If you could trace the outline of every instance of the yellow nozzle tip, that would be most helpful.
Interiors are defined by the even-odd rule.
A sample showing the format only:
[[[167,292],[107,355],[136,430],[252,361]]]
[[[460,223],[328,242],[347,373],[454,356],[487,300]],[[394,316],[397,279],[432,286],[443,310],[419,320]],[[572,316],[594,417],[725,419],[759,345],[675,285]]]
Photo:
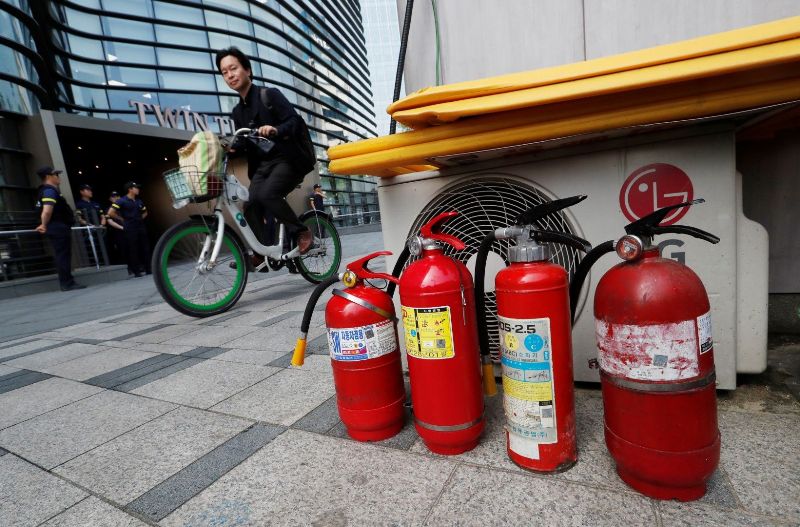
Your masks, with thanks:
[[[291,365],[298,367],[303,365],[304,361],[306,346],[306,339],[298,338],[292,357],[291,361]]]
[[[492,363],[482,364],[483,382],[483,386],[485,395],[489,396],[493,396],[497,394],[497,389],[496,382],[494,376],[494,368]]]

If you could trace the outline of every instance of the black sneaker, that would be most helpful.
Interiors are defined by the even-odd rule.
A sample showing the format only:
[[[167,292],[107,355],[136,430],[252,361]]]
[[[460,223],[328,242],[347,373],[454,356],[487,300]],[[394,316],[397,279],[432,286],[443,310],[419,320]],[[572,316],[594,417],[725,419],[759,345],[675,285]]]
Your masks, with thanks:
[[[61,286],[61,291],[68,291],[84,289],[87,287],[84,285],[73,282],[73,283],[70,284],[65,286]]]

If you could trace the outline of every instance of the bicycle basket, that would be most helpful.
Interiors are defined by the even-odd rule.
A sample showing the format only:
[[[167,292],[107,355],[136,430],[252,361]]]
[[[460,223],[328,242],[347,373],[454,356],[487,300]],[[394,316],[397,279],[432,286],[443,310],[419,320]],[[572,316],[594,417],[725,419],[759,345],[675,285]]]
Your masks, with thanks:
[[[168,170],[162,174],[175,206],[189,202],[200,203],[216,198],[223,192],[223,174],[214,172],[201,172],[192,167],[182,167]]]

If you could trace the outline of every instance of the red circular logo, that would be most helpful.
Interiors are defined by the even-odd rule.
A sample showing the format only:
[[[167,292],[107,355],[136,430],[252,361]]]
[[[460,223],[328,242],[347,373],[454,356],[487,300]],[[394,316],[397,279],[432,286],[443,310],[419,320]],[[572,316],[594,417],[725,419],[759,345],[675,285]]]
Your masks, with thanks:
[[[639,219],[661,208],[693,200],[693,185],[688,175],[679,168],[673,165],[662,163],[654,163],[642,167],[634,171],[625,181],[620,191],[619,202],[624,215],[631,222]],[[676,223],[685,215],[689,207],[684,207],[670,212],[659,225],[670,225]]]

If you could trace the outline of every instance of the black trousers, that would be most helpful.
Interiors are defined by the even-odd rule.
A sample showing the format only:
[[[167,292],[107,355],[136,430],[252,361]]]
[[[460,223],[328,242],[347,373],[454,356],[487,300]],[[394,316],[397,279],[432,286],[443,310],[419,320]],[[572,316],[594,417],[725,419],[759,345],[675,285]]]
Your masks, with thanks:
[[[276,219],[284,224],[290,237],[305,228],[287,202],[285,198],[293,189],[303,181],[304,175],[299,176],[284,157],[278,158],[262,162],[257,168],[251,179],[249,190],[250,198],[245,214],[247,220],[262,243],[266,243],[264,220],[270,214]]]
[[[59,279],[60,284],[63,288],[70,285],[75,282],[71,271],[71,230],[70,226],[63,223],[51,221],[47,226],[46,234],[52,245],[54,253],[55,264]]]
[[[150,251],[149,242],[146,230],[142,227],[130,227],[126,226],[122,232],[124,236],[124,240],[123,244],[126,254],[129,272],[134,274],[143,272],[150,273]]]

